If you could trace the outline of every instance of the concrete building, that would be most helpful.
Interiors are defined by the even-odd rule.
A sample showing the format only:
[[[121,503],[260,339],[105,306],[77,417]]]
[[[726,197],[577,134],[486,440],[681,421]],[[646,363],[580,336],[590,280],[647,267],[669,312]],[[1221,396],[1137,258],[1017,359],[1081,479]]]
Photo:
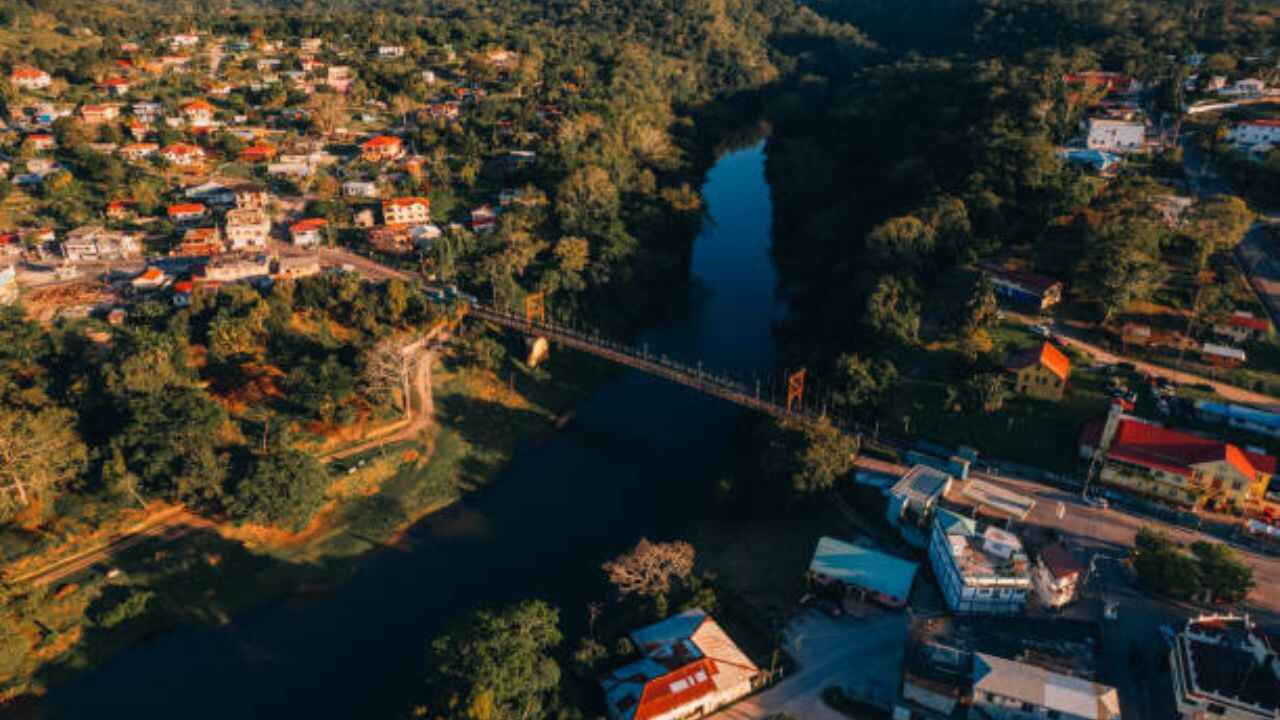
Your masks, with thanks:
[[[903,607],[909,599],[918,564],[869,548],[845,542],[829,537],[823,537],[819,540],[809,567],[809,578],[819,586],[841,586],[847,592],[851,590],[865,598],[869,598],[883,605],[896,608]]]
[[[1181,720],[1274,720],[1280,716],[1280,656],[1248,616],[1216,615],[1199,617],[1189,621],[1175,640],[1169,654],[1169,660],[1178,715]]]
[[[757,689],[763,682],[764,674],[736,645],[716,622],[701,609],[692,609],[631,633],[631,641],[644,657],[609,674],[602,681],[609,720],[674,720],[706,716]]]
[[[9,76],[10,84],[25,90],[39,90],[49,88],[52,83],[52,78],[47,72],[30,66],[20,66],[13,69]]]
[[[225,235],[230,251],[265,247],[270,237],[271,223],[265,212],[260,209],[237,209],[227,211],[225,221]]]
[[[327,224],[326,218],[309,218],[298,221],[290,226],[290,234],[293,245],[301,247],[314,247],[324,243]]]
[[[1280,142],[1280,120],[1274,119],[1250,119],[1235,123],[1227,132],[1226,139],[1233,144],[1246,148],[1250,148],[1261,145],[1266,146],[1273,146]]]
[[[930,563],[948,605],[954,612],[962,614],[1015,614],[1023,612],[1032,586],[1028,559],[1018,537],[993,525],[981,530],[977,522],[945,509],[940,509],[935,513],[929,552]]]
[[[1081,561],[1061,544],[1057,543],[1046,547],[1039,553],[1032,575],[1038,599],[1043,606],[1055,609],[1068,605],[1077,598],[1079,585],[1085,573],[1085,568]]]
[[[382,206],[384,225],[406,225],[425,224],[430,222],[430,202],[428,198],[422,197],[401,197],[383,201]]]
[[[928,529],[939,501],[951,488],[954,481],[951,475],[924,465],[915,465],[892,486],[887,491],[886,520],[897,529],[910,544],[922,549],[928,546]]]
[[[90,225],[73,229],[66,234],[61,245],[61,253],[67,261],[72,263],[105,261],[126,259],[140,256],[141,250],[137,238],[128,232],[110,231],[99,225]]]
[[[264,186],[251,183],[242,183],[231,188],[234,199],[234,204],[237,209],[265,209],[270,202],[272,197],[270,192]]]
[[[1142,122],[1101,118],[1089,118],[1086,142],[1087,148],[1116,153],[1140,152],[1144,148],[1146,127]]]

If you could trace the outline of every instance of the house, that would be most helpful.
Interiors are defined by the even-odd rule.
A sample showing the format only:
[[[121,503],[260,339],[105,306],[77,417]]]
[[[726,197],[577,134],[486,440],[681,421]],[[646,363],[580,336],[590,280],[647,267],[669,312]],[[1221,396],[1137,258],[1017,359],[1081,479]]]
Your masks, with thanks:
[[[251,183],[243,183],[233,186],[231,190],[234,204],[237,209],[265,209],[273,198],[266,187]]]
[[[80,113],[83,123],[90,125],[95,125],[110,122],[116,119],[119,114],[119,106],[110,104],[86,104],[81,106]]]
[[[1096,70],[1091,70],[1063,75],[1063,81],[1069,85],[1092,87],[1102,87],[1105,94],[1130,95],[1142,92],[1145,88],[1144,83],[1122,73]]]
[[[305,53],[316,53],[320,51],[323,46],[323,38],[304,38],[299,41],[299,49]]]
[[[29,142],[32,149],[38,151],[51,151],[55,149],[57,145],[56,141],[53,135],[45,133],[34,133],[27,136],[26,140]]]
[[[312,247],[322,244],[325,239],[325,231],[327,224],[327,220],[323,218],[310,218],[296,222],[290,226],[291,239],[294,245],[302,247]]]
[[[212,124],[214,115],[215,109],[211,104],[203,100],[198,99],[185,103],[179,109],[189,125],[193,127],[206,127]]]
[[[1247,406],[1203,400],[1195,402],[1196,416],[1203,421],[1223,424],[1250,432],[1280,438],[1280,414]]]
[[[117,97],[121,97],[127,95],[132,88],[132,82],[126,78],[119,76],[111,76],[104,80],[101,85],[102,89],[111,95]]]
[[[193,47],[199,44],[200,39],[198,34],[191,33],[175,34],[167,39],[170,47],[176,49]]]
[[[182,257],[206,257],[221,254],[224,249],[224,242],[220,228],[214,227],[199,227],[186,230],[179,245],[171,251],[170,255]]]
[[[290,280],[317,274],[321,272],[321,267],[318,256],[312,254],[298,255],[282,256],[278,258],[276,273],[273,277],[284,280]]]
[[[151,123],[158,119],[163,113],[163,107],[160,103],[152,102],[136,102],[131,107],[131,112],[136,119],[144,123]]]
[[[235,188],[238,184],[229,180],[214,179],[184,188],[183,194],[187,199],[200,202],[207,205],[221,207],[235,205]]]
[[[382,204],[383,222],[388,225],[406,225],[425,224],[430,222],[430,200],[424,197],[410,196],[384,200]]]
[[[1254,146],[1273,146],[1280,142],[1280,119],[1271,119],[1259,119],[1243,120],[1236,123],[1227,131],[1226,140],[1238,146],[1245,148],[1250,148]]]
[[[1058,401],[1062,398],[1070,375],[1071,365],[1069,358],[1053,344],[1047,341],[1041,343],[1038,348],[1032,348],[1012,356],[1005,364],[1005,369],[1014,376],[1014,392],[1038,399]]]
[[[97,225],[79,227],[68,232],[61,245],[61,253],[70,263],[106,261],[126,259],[139,256],[141,249],[135,236],[129,233],[109,230]]]
[[[1200,349],[1200,356],[1202,361],[1215,366],[1231,368],[1243,365],[1247,360],[1246,352],[1240,349],[1215,343],[1205,342]]]
[[[381,227],[375,227],[368,230],[367,237],[369,244],[381,252],[390,255],[407,255],[413,248],[412,238],[407,225],[386,225]]]
[[[483,233],[491,232],[497,228],[497,213],[488,205],[484,205],[471,211],[471,216],[470,227],[474,232]]]
[[[1063,284],[1059,281],[1036,274],[1008,268],[995,263],[985,262],[979,265],[979,269],[990,279],[998,296],[1017,305],[1026,306],[1039,310],[1048,309],[1062,300]]]
[[[167,208],[167,215],[170,221],[178,223],[187,223],[196,221],[205,217],[207,210],[206,206],[201,203],[181,203],[172,205]]]
[[[405,48],[400,45],[382,45],[378,47],[377,52],[378,56],[384,58],[399,58],[404,56],[405,52]]]
[[[160,155],[167,161],[177,167],[190,167],[202,164],[205,159],[205,152],[198,146],[185,143],[176,143],[160,149]]]
[[[105,212],[107,219],[112,220],[126,220],[134,214],[134,202],[127,200],[117,199],[109,202],[106,207]]]
[[[948,605],[953,612],[960,614],[1017,614],[1023,611],[1032,585],[1026,555],[1018,538],[1011,533],[992,526],[981,529],[976,521],[940,507],[935,514],[929,552],[930,563]]]
[[[1169,652],[1169,664],[1179,720],[1274,720],[1280,716],[1280,656],[1249,616],[1223,615],[1202,616],[1189,621],[1175,639]]]
[[[1086,424],[1081,436],[1081,455],[1101,465],[1095,481],[1122,491],[1182,507],[1197,508],[1211,502],[1240,507],[1256,506],[1261,501],[1276,470],[1276,457],[1242,449],[1231,443],[1163,427],[1125,414],[1114,404],[1105,421]]]
[[[0,269],[0,305],[10,305],[17,301],[19,293],[19,287],[17,279],[15,266],[11,264]]]
[[[373,162],[378,162],[397,159],[404,154],[403,142],[399,137],[387,135],[378,135],[362,143],[361,148],[362,159]]]
[[[888,607],[899,608],[904,606],[909,598],[918,564],[872,549],[823,536],[819,540],[809,567],[809,578],[817,585],[842,587],[846,595],[850,590]]]
[[[1086,146],[1091,149],[1115,153],[1124,153],[1140,151],[1144,148],[1146,128],[1143,122],[1103,118],[1089,118],[1088,123],[1086,141]]]
[[[263,163],[271,161],[275,158],[277,151],[272,145],[265,143],[256,143],[243,148],[239,155],[239,159],[244,162],[253,163]]]
[[[224,232],[229,250],[233,251],[265,247],[270,237],[271,223],[265,211],[259,208],[232,209],[225,214],[225,225]]]
[[[156,143],[144,142],[140,142],[123,145],[117,151],[121,157],[127,160],[136,162],[141,161],[149,157],[158,151],[159,147]]]
[[[375,182],[367,181],[347,181],[342,184],[342,193],[344,197],[350,197],[372,199],[378,198],[380,194],[378,186]]]
[[[346,93],[350,86],[354,80],[354,73],[349,66],[342,66],[334,65],[327,68],[325,83],[339,93]]]
[[[632,644],[643,654],[642,658],[609,674],[602,681],[609,720],[672,720],[710,715],[718,709],[745,696],[762,685],[764,674],[737,646],[716,622],[701,609],[692,609],[631,633]]]
[[[1265,335],[1269,333],[1271,328],[1269,320],[1264,317],[1258,317],[1246,311],[1235,311],[1224,320],[1215,324],[1213,329],[1216,334],[1230,339],[1237,343],[1244,343]]]
[[[25,90],[38,90],[50,88],[53,79],[47,72],[31,66],[19,66],[10,71],[9,82],[13,85]]]
[[[1035,720],[1041,718],[1052,718],[1056,720],[1120,720],[1119,696],[1115,688],[1088,680],[1058,673],[1027,663],[1010,660],[984,653],[976,653],[973,660],[972,679],[972,710],[977,711],[977,716],[994,720]]]
[[[1050,608],[1060,608],[1070,603],[1076,599],[1078,587],[1085,569],[1080,560],[1060,543],[1055,543],[1044,548],[1038,556],[1032,575],[1038,599],[1043,606]]]
[[[171,282],[171,278],[163,271],[159,268],[154,266],[149,266],[130,281],[130,285],[135,292],[143,292],[157,290],[166,286]]]

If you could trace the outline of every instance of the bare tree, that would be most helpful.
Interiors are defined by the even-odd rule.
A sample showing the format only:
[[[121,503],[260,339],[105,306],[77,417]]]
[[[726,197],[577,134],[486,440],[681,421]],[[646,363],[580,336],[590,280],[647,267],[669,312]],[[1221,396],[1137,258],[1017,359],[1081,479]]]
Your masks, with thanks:
[[[691,575],[694,567],[695,551],[692,545],[683,541],[653,543],[643,537],[633,550],[601,565],[611,581],[622,595],[636,594],[651,597],[665,594],[670,590],[673,578],[682,582]]]
[[[370,395],[381,397],[393,396],[396,390],[400,389],[402,406],[406,419],[410,414],[410,398],[409,377],[410,359],[409,354],[405,352],[406,339],[396,336],[388,336],[380,341],[367,351],[362,379],[365,386]]]

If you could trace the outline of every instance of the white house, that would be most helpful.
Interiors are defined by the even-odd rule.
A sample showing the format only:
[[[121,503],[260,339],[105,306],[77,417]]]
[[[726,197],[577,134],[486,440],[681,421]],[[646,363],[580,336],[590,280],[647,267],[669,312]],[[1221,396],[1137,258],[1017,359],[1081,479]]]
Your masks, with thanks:
[[[935,511],[929,551],[930,563],[948,605],[954,612],[962,614],[1014,614],[1023,612],[1032,585],[1027,557],[1019,539],[1011,533],[990,525],[980,532],[978,522],[942,508]]]
[[[205,159],[205,152],[198,146],[185,143],[176,143],[165,147],[159,151],[161,156],[171,164],[178,167],[189,167],[201,164]]]
[[[33,90],[46,89],[51,86],[52,78],[47,72],[31,66],[20,66],[13,69],[9,76],[10,83],[25,90]]]
[[[1244,78],[1224,87],[1218,88],[1217,91],[1219,95],[1230,97],[1260,97],[1265,93],[1266,85],[1264,81],[1256,78]]]
[[[1146,128],[1141,122],[1101,118],[1089,118],[1086,142],[1088,148],[1110,152],[1119,153],[1140,151],[1144,145]]]
[[[140,247],[136,237],[128,232],[110,231],[99,225],[79,227],[68,232],[62,241],[61,252],[68,262],[75,263],[126,259],[140,255]]]
[[[382,205],[384,224],[391,225],[405,225],[424,224],[430,222],[430,202],[428,198],[411,196],[390,199],[383,202]]]
[[[379,57],[386,58],[399,58],[404,56],[405,52],[405,48],[400,45],[380,45],[377,51]]]
[[[380,194],[378,186],[375,182],[369,181],[348,181],[343,183],[342,188],[342,193],[344,197],[349,197],[369,199],[374,199],[378,198]]]
[[[325,238],[325,229],[327,225],[327,220],[323,218],[308,218],[297,222],[290,226],[290,236],[294,245],[302,247],[313,247],[321,244]]]
[[[1280,120],[1274,119],[1255,119],[1237,122],[1227,132],[1226,139],[1233,144],[1246,147],[1250,147],[1258,145],[1274,145],[1280,142]]]

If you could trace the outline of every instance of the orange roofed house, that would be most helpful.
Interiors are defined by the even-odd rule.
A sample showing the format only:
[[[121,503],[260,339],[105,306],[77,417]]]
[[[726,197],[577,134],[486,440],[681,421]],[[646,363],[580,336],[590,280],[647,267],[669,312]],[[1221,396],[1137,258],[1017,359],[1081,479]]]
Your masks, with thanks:
[[[670,720],[704,716],[750,693],[764,681],[764,675],[736,645],[716,622],[700,609],[693,609],[633,632],[631,640],[644,657],[613,672],[602,680],[610,720]]]
[[[400,138],[388,135],[381,135],[372,138],[362,143],[361,150],[363,159],[374,162],[398,159],[404,152],[403,144]]]
[[[52,80],[51,76],[43,70],[28,66],[20,66],[13,69],[9,76],[10,83],[18,87],[29,90],[44,89],[50,87]]]
[[[1015,355],[1007,361],[1006,367],[1014,376],[1014,388],[1017,393],[1044,400],[1061,400],[1070,374],[1071,364],[1069,358],[1050,342],[1043,342],[1040,347],[1031,349]]]
[[[1098,477],[1099,481],[1127,492],[1157,499],[1174,505],[1193,508],[1209,506],[1248,509],[1261,503],[1277,465],[1276,458],[1242,449],[1233,444],[1157,425],[1122,413],[1114,404],[1106,420],[1086,424],[1081,436],[1080,447],[1082,456],[1092,458],[1096,450],[1101,450],[1102,468]]]
[[[428,198],[411,196],[391,199],[383,201],[382,206],[384,225],[405,225],[424,224],[430,222],[430,202]]]

